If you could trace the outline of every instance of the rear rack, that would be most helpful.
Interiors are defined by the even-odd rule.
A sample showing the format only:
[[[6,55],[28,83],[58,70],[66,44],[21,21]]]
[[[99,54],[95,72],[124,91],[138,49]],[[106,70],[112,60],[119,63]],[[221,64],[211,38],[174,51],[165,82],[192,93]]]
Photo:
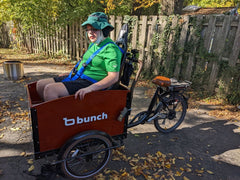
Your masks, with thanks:
[[[186,90],[192,83],[191,82],[186,80],[182,82],[179,82],[174,79],[171,79],[171,85],[168,87],[170,91],[175,91]]]

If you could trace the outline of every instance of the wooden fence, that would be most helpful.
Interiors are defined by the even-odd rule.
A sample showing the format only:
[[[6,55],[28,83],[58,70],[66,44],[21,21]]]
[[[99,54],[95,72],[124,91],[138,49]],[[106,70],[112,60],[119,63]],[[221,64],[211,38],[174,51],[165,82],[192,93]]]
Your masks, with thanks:
[[[147,77],[151,77],[158,74],[174,77],[178,79],[185,79],[202,84],[204,89],[208,89],[210,92],[214,90],[221,75],[221,71],[222,64],[227,64],[231,67],[239,66],[240,36],[240,18],[235,16],[215,15],[200,15],[196,16],[151,16],[131,17],[127,16],[123,17],[115,16],[110,16],[109,22],[116,28],[111,32],[110,37],[115,41],[123,23],[128,23],[130,27],[129,40],[129,45],[130,49],[139,49],[139,59],[144,61],[144,65],[143,76]],[[88,44],[84,30],[80,27],[82,22],[78,21],[51,34],[47,34],[43,32],[40,33],[33,28],[29,33],[21,36],[22,41],[29,50],[34,53],[44,52],[51,55],[58,54],[68,54],[71,59],[79,59],[86,49]]]
[[[2,23],[0,26],[0,47],[5,48],[9,47],[10,43],[9,28],[9,27],[6,23]]]

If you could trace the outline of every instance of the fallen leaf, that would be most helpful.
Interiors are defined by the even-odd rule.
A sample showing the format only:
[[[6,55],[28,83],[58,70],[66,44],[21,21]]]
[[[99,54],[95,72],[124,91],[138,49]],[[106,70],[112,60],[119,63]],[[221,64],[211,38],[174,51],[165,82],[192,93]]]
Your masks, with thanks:
[[[175,174],[175,176],[181,176],[183,172],[181,172],[177,171]]]
[[[171,168],[171,164],[165,164],[165,167],[169,169]]]
[[[28,164],[33,164],[33,159],[30,159],[26,162],[28,162]]]
[[[163,154],[159,151],[157,151],[156,155],[159,157]]]
[[[177,157],[179,158],[177,159],[184,160],[184,157]]]
[[[189,180],[189,177],[188,179],[185,175],[183,178],[183,180]]]
[[[19,155],[21,156],[25,156],[26,154],[26,152],[23,152]]]
[[[17,131],[21,129],[22,128],[16,127],[18,128],[10,128],[10,130],[15,131]]]
[[[154,175],[155,179],[159,179],[160,175],[158,174],[156,174]]]
[[[184,171],[184,168],[180,167],[180,170],[183,171]]]
[[[34,170],[34,165],[31,165],[28,170],[30,172]]]
[[[185,164],[189,167],[191,167],[193,166],[189,164]]]
[[[198,173],[203,173],[205,171],[196,169],[195,171]]]
[[[124,172],[120,175],[123,177],[129,176],[128,175],[128,173],[126,172]]]
[[[0,137],[1,140],[4,136],[4,134],[1,134]]]
[[[210,174],[214,174],[212,171],[208,170],[206,171]]]

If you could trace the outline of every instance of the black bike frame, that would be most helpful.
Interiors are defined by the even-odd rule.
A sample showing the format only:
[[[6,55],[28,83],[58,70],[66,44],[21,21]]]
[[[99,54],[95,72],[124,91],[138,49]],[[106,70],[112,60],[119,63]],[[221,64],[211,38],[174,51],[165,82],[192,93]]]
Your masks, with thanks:
[[[166,91],[165,90],[164,91],[162,87],[158,86],[152,98],[147,111],[143,111],[141,117],[139,117],[140,119],[135,122],[136,123],[129,123],[127,126],[127,128],[130,128],[136,126],[140,124],[144,124],[146,121],[150,121],[151,117],[152,118],[154,117],[149,115],[154,114],[160,109],[158,108],[162,108],[162,106],[168,108],[168,106],[163,97],[167,95],[167,94],[174,95],[178,95],[182,96],[186,101],[186,97],[179,91],[174,91],[170,89]],[[153,111],[154,106],[156,105],[157,99],[159,99],[159,103],[155,110]],[[133,119],[138,118],[138,117],[136,117],[140,115],[138,113],[132,120],[135,120]],[[129,120],[129,122],[131,122],[131,120]]]

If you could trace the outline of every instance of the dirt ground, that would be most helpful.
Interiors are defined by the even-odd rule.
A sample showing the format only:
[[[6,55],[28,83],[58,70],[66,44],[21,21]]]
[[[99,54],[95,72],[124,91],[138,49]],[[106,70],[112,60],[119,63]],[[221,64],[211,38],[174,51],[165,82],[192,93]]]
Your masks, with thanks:
[[[218,108],[219,106],[196,102],[194,107],[190,108],[182,125],[174,132],[167,134],[163,134],[156,131],[153,124],[149,123],[132,128],[128,130],[128,137],[124,141],[125,146],[119,150],[115,151],[110,162],[102,173],[95,177],[95,179],[162,179],[221,180],[236,180],[240,179],[240,121],[235,118],[217,118],[209,115],[209,112]],[[68,71],[70,67],[62,64],[49,64],[44,57],[37,57],[20,53],[17,55],[12,51],[0,49],[0,103],[1,107],[0,114],[0,180],[7,180],[60,179],[66,179],[52,172],[46,175],[41,174],[41,167],[45,164],[50,161],[52,157],[38,160],[34,160],[33,155],[33,147],[31,125],[28,115],[28,104],[26,92],[26,84],[42,78],[50,77]],[[21,60],[24,64],[24,70],[25,78],[17,81],[6,80],[3,73],[2,62],[7,60]],[[146,93],[150,90],[146,87],[137,87],[134,93],[132,116],[137,113],[146,109],[150,100]]]

